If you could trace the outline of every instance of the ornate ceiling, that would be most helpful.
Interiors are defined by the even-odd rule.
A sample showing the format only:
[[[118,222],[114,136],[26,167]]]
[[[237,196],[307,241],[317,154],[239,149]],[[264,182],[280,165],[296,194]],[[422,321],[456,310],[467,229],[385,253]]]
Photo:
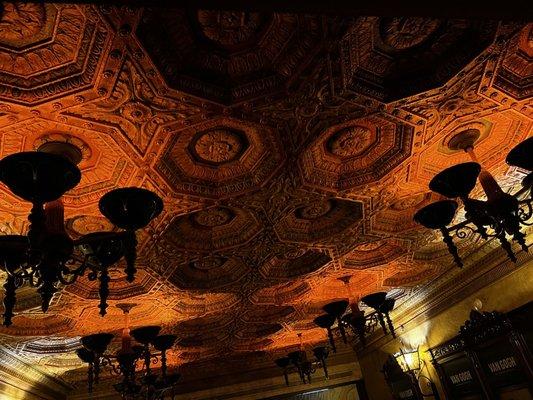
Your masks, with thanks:
[[[96,284],[84,279],[58,293],[48,314],[40,314],[32,289],[21,288],[13,327],[0,328],[0,340],[19,355],[52,373],[73,381],[80,366],[72,352],[77,336],[102,331],[118,332],[122,325],[121,311],[112,305],[125,301],[139,303],[131,312],[132,325],[162,324],[166,331],[176,332],[182,340],[171,356],[172,365],[197,364],[228,356],[268,359],[297,341],[296,333],[301,331],[306,342],[322,341],[324,333],[311,324],[324,303],[347,296],[339,277],[350,275],[354,298],[383,289],[400,296],[451,268],[451,261],[438,237],[411,222],[414,211],[435,199],[426,187],[433,174],[468,157],[446,148],[450,137],[465,129],[478,129],[481,135],[476,150],[481,162],[509,187],[523,175],[503,163],[506,153],[531,134],[533,123],[533,25],[481,21],[250,13],[60,4],[5,3],[0,21],[0,156],[36,148],[45,141],[71,141],[83,151],[81,184],[65,195],[67,227],[73,236],[114,228],[98,213],[97,200],[113,187],[142,186],[157,192],[165,201],[165,212],[139,236],[140,271],[134,283],[129,285],[120,269],[112,272],[108,316],[98,316]],[[4,234],[25,232],[29,205],[14,197],[2,186],[0,190],[0,229]],[[472,240],[459,244],[462,254],[472,251]]]

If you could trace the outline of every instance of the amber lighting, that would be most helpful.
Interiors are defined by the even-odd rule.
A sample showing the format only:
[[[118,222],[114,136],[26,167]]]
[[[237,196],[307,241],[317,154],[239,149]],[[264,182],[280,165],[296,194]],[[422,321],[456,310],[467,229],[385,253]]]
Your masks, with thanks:
[[[81,162],[82,152],[71,143],[49,142],[40,147],[39,151],[15,153],[0,160],[0,180],[16,195],[32,204],[27,235],[10,235],[0,236],[0,265],[6,273],[3,322],[5,326],[11,325],[16,298],[16,289],[26,284],[36,288],[41,298],[42,311],[46,312],[53,296],[64,285],[71,285],[88,270],[88,279],[99,281],[100,315],[105,316],[109,291],[109,268],[123,258],[127,261],[125,271],[129,283],[134,281],[136,270],[135,266],[137,241],[136,231],[145,227],[163,210],[163,203],[157,195],[145,189],[137,188],[120,188],[107,193],[99,200],[99,210],[111,223],[124,230],[120,232],[93,232],[74,241],[66,232],[62,196],[80,183],[81,173],[76,164]]]

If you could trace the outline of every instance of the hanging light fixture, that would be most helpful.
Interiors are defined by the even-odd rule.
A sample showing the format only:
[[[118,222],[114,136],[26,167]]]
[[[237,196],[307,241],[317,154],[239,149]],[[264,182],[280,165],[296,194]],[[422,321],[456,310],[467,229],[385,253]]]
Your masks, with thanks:
[[[388,297],[386,292],[380,292],[367,295],[358,300],[352,297],[352,292],[350,288],[350,282],[351,276],[346,276],[338,279],[344,283],[349,301],[341,300],[326,304],[323,309],[326,313],[314,319],[315,324],[321,328],[326,329],[330,345],[333,351],[336,352],[336,346],[334,338],[334,331],[339,335],[344,343],[348,344],[348,334],[350,331],[364,347],[366,344],[366,335],[373,332],[378,324],[381,325],[384,334],[391,333],[393,337],[396,337],[394,327],[390,317],[390,313],[393,309],[395,304],[395,299]],[[375,310],[367,316],[359,307],[359,301]]]
[[[289,380],[288,375],[291,371],[296,370],[302,383],[311,383],[311,376],[317,371],[317,367],[321,367],[327,380],[329,378],[326,360],[329,354],[329,348],[322,346],[313,348],[313,353],[316,359],[314,362],[309,360],[302,341],[302,334],[298,332],[299,344],[299,350],[290,353],[285,357],[274,360],[277,366],[283,369],[284,378],[287,386],[289,386]]]
[[[122,231],[118,232],[98,232],[87,234],[76,240],[71,239],[65,230],[63,202],[61,198],[65,192],[74,188],[81,180],[81,173],[76,164],[81,160],[81,151],[72,144],[63,142],[48,142],[36,151],[23,152],[10,155],[0,160],[0,179],[14,195],[32,203],[32,210],[28,217],[30,224],[26,235],[12,235],[0,236],[0,266],[7,274],[5,285],[3,324],[7,326],[12,324],[13,311],[16,301],[16,289],[25,284],[35,287],[41,298],[42,311],[46,312],[53,296],[62,285],[72,284],[87,271],[89,280],[99,280],[100,314],[105,316],[107,305],[106,301],[109,293],[109,268],[124,257],[126,261],[125,275],[130,283],[135,279],[136,241],[136,231],[143,228],[163,210],[163,202],[157,195],[145,189],[131,187],[112,190],[103,196],[99,202],[100,212]]]
[[[424,364],[420,357],[419,346],[415,349],[404,349],[402,342],[400,341],[401,346],[398,352],[393,355],[396,361],[404,373],[408,374],[413,383],[415,390],[422,398],[427,397],[431,397],[436,400],[440,400],[440,396],[435,384],[430,378],[421,373],[423,365]],[[422,392],[421,387],[422,380],[425,380],[430,391],[429,393]]]
[[[438,174],[430,181],[429,189],[448,198],[428,205],[419,210],[414,216],[415,221],[427,228],[439,230],[457,266],[462,268],[463,264],[453,240],[452,234],[461,239],[466,237],[469,232],[474,232],[484,239],[495,238],[499,240],[501,246],[513,262],[517,261],[508,237],[520,245],[521,249],[527,253],[528,249],[522,227],[533,225],[529,221],[533,215],[533,199],[530,194],[533,182],[533,137],[528,138],[511,150],[506,159],[507,164],[531,171],[522,182],[522,188],[513,194],[505,193],[491,174],[481,166],[474,151],[474,145],[479,136],[479,131],[467,130],[458,134],[450,140],[449,147],[453,150],[464,150],[470,157],[472,161],[449,167]],[[465,220],[449,227],[453,220],[458,206],[457,198],[461,200],[465,210]],[[470,195],[478,180],[486,196],[486,200],[472,199]]]
[[[174,344],[177,338],[175,335],[158,335],[162,327],[156,326],[148,326],[130,330],[129,325],[129,312],[136,305],[127,303],[116,305],[124,311],[125,321],[121,339],[121,348],[114,354],[106,354],[107,348],[115,335],[104,333],[90,335],[81,338],[82,347],[76,351],[78,356],[83,362],[88,363],[88,388],[91,393],[94,385],[99,383],[99,378],[102,367],[109,367],[114,374],[122,376],[122,381],[114,386],[115,390],[120,393],[122,398],[128,400],[143,399],[148,400],[165,399],[167,395],[174,399],[174,389],[180,377],[178,373],[168,374],[167,359],[167,352]],[[161,375],[155,374],[151,367],[151,363],[161,360]],[[142,369],[138,371],[137,365],[142,362]],[[132,335],[137,343],[132,345]],[[150,350],[151,345],[156,351]]]

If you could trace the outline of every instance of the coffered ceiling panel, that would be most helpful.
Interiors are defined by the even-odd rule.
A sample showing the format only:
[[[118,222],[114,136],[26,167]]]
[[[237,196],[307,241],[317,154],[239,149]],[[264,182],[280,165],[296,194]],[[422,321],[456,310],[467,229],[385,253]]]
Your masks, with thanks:
[[[180,337],[168,361],[192,376],[209,375],[218,365],[234,365],[245,370],[255,362],[264,365],[298,342],[297,333],[302,332],[305,344],[324,340],[324,332],[311,323],[325,303],[385,290],[408,297],[412,288],[423,285],[452,268],[452,262],[440,238],[411,221],[415,210],[440,198],[428,192],[427,184],[437,171],[468,159],[465,153],[447,148],[453,134],[468,130],[477,136],[476,151],[481,163],[508,189],[522,180],[525,171],[505,166],[504,157],[514,145],[533,134],[531,24],[416,18],[386,18],[254,13],[132,7],[6,2],[0,18],[0,156],[34,149],[49,141],[70,142],[81,150],[82,183],[64,196],[67,230],[74,238],[95,231],[117,229],[98,213],[98,198],[115,187],[141,186],[159,193],[166,210],[139,234],[139,271],[133,284],[126,281],[120,264],[111,274],[108,314],[100,318],[96,283],[85,278],[57,293],[47,314],[42,314],[33,288],[19,288],[14,326],[0,328],[0,341],[24,359],[34,360],[40,369],[73,382],[84,378],[83,370],[71,354],[78,336],[99,332],[119,333],[124,321],[117,303],[132,302],[131,323],[134,327],[157,324]],[[27,231],[29,205],[0,185],[0,233],[17,234]],[[473,235],[458,241],[459,251],[471,255],[477,244]],[[339,278],[351,276],[349,290]]]

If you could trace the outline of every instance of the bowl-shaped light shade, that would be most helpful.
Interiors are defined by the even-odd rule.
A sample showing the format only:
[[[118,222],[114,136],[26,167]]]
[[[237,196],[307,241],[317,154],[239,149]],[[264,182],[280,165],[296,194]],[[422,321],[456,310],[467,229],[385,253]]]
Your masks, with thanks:
[[[81,343],[86,349],[91,351],[97,354],[101,354],[105,352],[107,348],[114,336],[113,334],[101,333],[103,334],[95,334],[87,336],[81,338]]]
[[[342,316],[346,310],[348,306],[349,302],[345,300],[340,300],[342,301],[338,301],[326,304],[323,308],[324,311],[329,314],[333,316],[338,317]]]
[[[81,361],[86,363],[90,363],[94,362],[95,358],[95,354],[91,351],[83,347],[76,350],[77,357],[78,356],[79,357]]]
[[[103,266],[111,266],[120,260],[124,254],[124,250],[120,235],[116,232],[94,232],[85,235],[75,241],[75,245],[79,247],[84,254],[90,256],[95,256]]]
[[[148,190],[140,188],[131,187],[129,188],[122,188],[113,190],[105,194],[99,201],[99,208],[102,214],[110,221],[119,228],[127,230],[135,230],[143,228],[150,223],[150,221],[159,215],[163,209],[163,203],[160,197]]]
[[[450,167],[437,174],[430,182],[429,186],[430,190],[449,198],[467,197],[474,187],[475,187],[478,176],[481,170],[480,164],[473,162],[466,162]]]
[[[387,298],[389,299],[385,299],[385,300],[381,306],[379,311],[383,313],[388,313],[393,310],[395,303],[395,299],[393,298]]]
[[[329,314],[324,314],[314,319],[314,323],[321,328],[327,329],[331,327],[334,323],[336,319],[336,316]]]
[[[458,206],[457,202],[452,200],[442,200],[430,204],[417,211],[414,216],[414,221],[423,226],[430,229],[439,229],[445,227],[452,222],[453,219]]]
[[[6,266],[12,270],[12,272],[16,272],[20,269],[20,265],[24,263],[27,259],[28,239],[26,236],[18,235],[4,235],[0,237],[0,270],[4,270]]]
[[[383,304],[385,300],[386,296],[386,292],[379,292],[371,294],[365,296],[361,298],[361,301],[368,306],[376,310],[378,310]]]
[[[165,351],[171,348],[174,344],[178,336],[174,335],[159,335],[153,340],[153,344],[157,351]]]
[[[519,144],[512,149],[506,157],[506,161],[509,165],[518,167],[526,170],[533,171],[533,137],[530,137]]]
[[[282,368],[286,368],[290,363],[290,359],[287,357],[283,357],[275,360],[275,364],[279,367]]]
[[[12,192],[26,201],[42,203],[53,201],[58,199],[67,191],[75,187],[79,182],[81,178],[81,173],[77,166],[63,157],[58,155],[41,152],[20,152],[8,156],[0,160],[0,181],[7,185]]]
[[[131,330],[131,336],[138,342],[145,345],[152,343],[159,333],[162,327],[159,326],[146,326]]]
[[[313,353],[318,360],[321,360],[327,358],[329,353],[328,348],[324,346],[320,346],[313,349]]]

